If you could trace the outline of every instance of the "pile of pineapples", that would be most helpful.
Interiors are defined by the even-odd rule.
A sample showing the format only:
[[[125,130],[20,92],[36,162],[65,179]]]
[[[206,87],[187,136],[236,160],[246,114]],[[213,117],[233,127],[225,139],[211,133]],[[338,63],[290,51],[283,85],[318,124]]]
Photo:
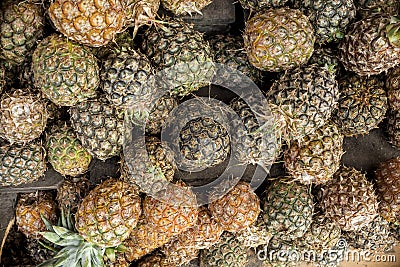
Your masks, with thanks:
[[[336,266],[345,258],[346,249],[357,249],[383,253],[392,249],[400,234],[400,157],[381,163],[374,174],[369,176],[359,170],[341,163],[344,137],[368,134],[374,128],[384,125],[388,140],[395,148],[400,148],[400,28],[398,1],[341,0],[335,1],[309,0],[240,0],[235,6],[249,11],[243,30],[233,29],[231,33],[203,34],[179,17],[199,13],[213,1],[175,0],[4,0],[0,6],[0,186],[20,186],[42,179],[49,167],[66,177],[55,192],[43,191],[20,194],[15,209],[16,227],[26,238],[25,250],[37,266],[159,266],[183,266],[198,258],[200,266],[248,266],[251,255],[258,254],[260,266],[296,266],[300,263],[291,257],[293,251],[312,251],[320,256],[306,261],[316,266]],[[268,165],[275,162],[284,162],[286,175],[271,177],[256,192],[245,179],[233,186],[221,184],[227,192],[222,198],[211,198],[208,205],[199,206],[193,189],[175,176],[178,169],[174,153],[159,136],[177,105],[196,97],[197,90],[210,85],[216,62],[240,71],[259,85],[275,119],[273,129],[261,125],[246,99],[236,96],[227,104],[239,117],[244,127],[238,134],[240,142],[233,148],[228,129],[214,118],[201,116],[187,122],[179,132],[179,152],[196,168],[202,169],[217,166],[234,157],[241,163]],[[95,184],[87,179],[92,160],[107,160],[113,157],[120,157],[120,176]],[[141,152],[142,140],[130,140],[130,149],[138,152],[134,158],[124,157],[123,145],[127,137],[125,128],[127,121],[144,127],[146,151]],[[146,85],[152,75],[168,68],[165,79],[179,84],[160,96],[149,109],[155,88]],[[266,145],[262,138],[272,133],[272,143]],[[150,188],[164,197],[160,199],[148,194]]]

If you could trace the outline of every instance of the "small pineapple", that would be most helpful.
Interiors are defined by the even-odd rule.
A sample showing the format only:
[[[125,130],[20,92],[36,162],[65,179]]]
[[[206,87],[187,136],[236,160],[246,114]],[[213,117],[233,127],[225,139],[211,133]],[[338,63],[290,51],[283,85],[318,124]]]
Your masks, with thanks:
[[[90,185],[89,180],[85,177],[75,178],[64,179],[59,185],[57,189],[57,194],[56,198],[58,205],[59,209],[65,212],[70,212],[71,214],[75,214],[77,210],[79,205],[84,197],[89,193]]]
[[[128,238],[131,232],[135,227],[141,214],[141,201],[135,190],[128,183],[112,178],[110,178],[99,185],[91,191],[81,202],[75,215],[75,226],[79,234],[86,240],[91,243],[103,248],[110,247],[116,247],[121,244],[124,240]]]
[[[320,44],[324,44],[337,41],[343,38],[346,32],[347,26],[352,22],[356,15],[356,8],[353,1],[354,0],[327,1],[321,0],[309,0],[303,1],[299,0],[295,0],[293,5],[303,11],[305,15],[307,15],[315,30],[316,42]]]
[[[120,154],[123,140],[124,125],[123,124],[124,114],[114,108],[102,97],[98,99],[94,99],[79,103],[69,109],[71,124],[83,146],[93,156],[101,160],[105,160],[112,157]]]
[[[62,33],[68,38],[85,45],[96,47],[103,46],[110,42],[117,33],[123,31],[126,24],[127,16],[126,11],[126,5],[127,1],[120,0],[99,2],[92,0],[56,0],[51,2],[48,12],[50,18],[56,29]]]
[[[219,123],[211,118],[205,117],[201,117],[188,121],[186,124],[180,131],[179,136],[179,142],[180,150],[182,155],[188,163],[187,165],[197,168],[209,167],[217,165],[221,163],[228,158],[230,151],[230,139],[227,130]]]
[[[188,263],[192,260],[198,257],[199,253],[199,249],[197,249],[195,245],[193,240],[185,238],[177,237],[172,239],[160,249],[163,252],[164,256],[161,261],[162,265],[169,266],[181,266]]]
[[[167,80],[169,93],[173,95],[183,96],[187,95],[201,87],[209,85],[214,74],[214,64],[212,58],[212,52],[208,42],[205,41],[202,34],[193,29],[193,25],[185,23],[181,20],[174,19],[167,20],[165,25],[153,27],[146,31],[142,45],[142,49],[144,53],[150,60],[157,71],[161,71],[162,78]]]
[[[383,119],[387,110],[387,100],[386,93],[383,87],[383,82],[377,77],[363,77],[353,75],[342,78],[339,82],[339,87],[340,95],[338,103],[339,103],[337,110],[334,111],[333,117],[335,121],[339,126],[342,133],[346,136],[352,136],[360,134],[368,134],[371,129],[376,128]]]
[[[285,236],[286,239],[293,240],[303,236],[309,228],[311,224],[314,209],[313,204],[313,199],[309,187],[298,182],[285,178],[279,178],[273,182],[265,191],[261,199],[264,221],[269,232],[274,235],[280,234]]]
[[[43,177],[46,170],[45,151],[41,144],[36,142],[33,142],[23,146],[18,144],[10,145],[4,145],[0,147],[0,186],[15,186],[36,181],[40,178]]]
[[[269,106],[274,114],[283,117],[286,123],[283,133],[283,138],[289,140],[300,139],[326,124],[333,111],[337,104],[339,97],[339,88],[333,71],[314,64],[288,71],[279,79],[275,81],[267,95],[269,102]]]
[[[63,127],[55,126],[51,129],[49,134],[46,138],[46,147],[48,160],[55,170],[64,176],[78,176],[88,171],[89,165],[92,159],[92,157],[86,149],[82,145],[76,136],[72,128],[65,124]]]
[[[4,60],[8,66],[17,66],[23,63],[30,54],[37,41],[43,34],[45,22],[44,12],[41,5],[31,0],[23,1],[6,0],[1,2],[0,9],[0,58]]]
[[[312,55],[315,39],[312,25],[306,16],[302,12],[297,9],[292,9],[285,7],[284,8],[270,9],[257,14],[246,22],[246,27],[243,36],[246,50],[250,63],[259,69],[272,72],[277,72],[295,68],[307,62]]]
[[[30,257],[36,265],[38,265],[50,259],[55,256],[55,252],[45,247],[40,243],[39,244],[39,240],[31,238],[28,238],[26,242],[26,248]]]
[[[52,197],[51,192],[38,191],[31,193],[25,193],[20,195],[17,203],[16,210],[16,224],[18,225],[18,229],[23,233],[29,238],[38,239],[42,238],[41,232],[46,230],[46,226],[42,218],[43,217],[49,221],[54,223],[57,219],[56,210],[57,206]]]
[[[395,224],[400,224],[400,162],[400,158],[393,158],[383,162],[381,162],[379,166],[375,172],[375,176],[376,186],[379,203],[379,209],[380,215],[388,221]]]
[[[343,135],[339,132],[339,128],[334,124],[328,123],[300,140],[292,141],[284,156],[285,166],[291,176],[295,179],[306,184],[312,183],[317,184],[321,184],[330,180],[333,176],[335,172],[339,169],[341,158],[344,153],[343,148]]]
[[[350,25],[349,30],[338,46],[339,50],[339,58],[347,71],[351,71],[361,76],[366,76],[375,75],[386,71],[400,63],[400,49],[397,34],[398,23],[387,14],[379,13],[375,15],[367,17]]]
[[[47,120],[49,115],[46,107],[46,103],[37,95],[29,92],[28,90],[20,90],[18,89],[9,94],[7,93],[3,94],[0,101],[0,136],[2,136],[11,143],[27,143],[39,137],[44,130],[47,124]]]
[[[208,6],[213,0],[165,0],[161,0],[161,2],[163,6],[166,10],[170,11],[175,15],[179,16],[184,15],[192,15],[192,13],[195,13],[202,14],[201,11],[204,7]]]
[[[32,59],[32,69],[34,76],[34,81],[36,88],[40,89],[47,98],[59,106],[72,106],[89,98],[96,96],[96,90],[100,82],[99,73],[99,68],[96,59],[89,50],[73,42],[62,36],[53,34],[40,41],[33,54]]]
[[[200,267],[217,267],[240,266],[244,266],[247,262],[247,252],[245,247],[236,239],[234,234],[228,232],[224,232],[221,237],[220,241],[207,250],[203,250],[200,255]]]
[[[210,203],[209,206],[210,211],[215,221],[220,224],[223,230],[235,233],[243,230],[255,222],[260,212],[260,201],[257,195],[253,192],[248,183],[244,182],[239,182],[227,193],[222,197],[217,200]]]
[[[325,216],[345,231],[356,231],[372,221],[378,214],[378,201],[372,183],[366,179],[365,175],[356,169],[344,166],[341,166],[332,179],[321,187],[321,206],[325,214]]]

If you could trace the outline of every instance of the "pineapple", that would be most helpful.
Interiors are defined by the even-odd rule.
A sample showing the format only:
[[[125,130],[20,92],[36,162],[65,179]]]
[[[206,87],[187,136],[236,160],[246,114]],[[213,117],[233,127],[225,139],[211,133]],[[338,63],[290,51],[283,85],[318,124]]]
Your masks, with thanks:
[[[386,161],[381,162],[379,166],[375,172],[375,176],[376,186],[379,203],[379,211],[382,217],[388,221],[395,224],[400,225],[400,181],[399,177],[400,173],[400,158],[393,158]]]
[[[135,190],[127,183],[113,178],[110,178],[103,182],[91,191],[82,201],[79,205],[77,213],[75,215],[75,226],[78,232],[85,240],[102,248],[111,247],[116,247],[129,237],[130,234],[137,224],[141,211],[141,201]]]
[[[27,90],[20,90],[18,89],[9,94],[5,93],[1,98],[0,103],[0,136],[2,136],[11,143],[27,143],[39,137],[45,129],[49,115],[47,111],[46,104],[40,97],[35,94],[31,93]]]
[[[7,66],[11,67],[20,65],[25,61],[28,56],[32,53],[32,49],[35,45],[38,39],[42,36],[45,22],[44,13],[40,4],[38,4],[31,0],[23,1],[6,0],[1,2],[0,9],[0,58],[4,60]]]
[[[251,106],[257,106],[263,104],[253,96],[247,96],[242,99],[238,98],[234,98],[229,105],[239,116],[246,130],[243,134],[239,126],[237,131],[239,138],[239,142],[237,142],[236,152],[239,162],[247,164],[259,164],[267,170],[275,161],[280,152],[281,144],[281,130],[274,120],[274,117],[271,113],[269,118],[267,113],[267,117],[262,119],[267,121],[265,124],[260,126],[258,118],[254,115],[258,113],[247,104],[249,101]],[[246,103],[243,99],[246,99]]]
[[[400,63],[400,47],[398,47],[397,26],[397,22],[388,15],[379,13],[373,16],[370,16],[354,23],[350,26],[347,33],[338,46],[339,50],[339,58],[347,71],[351,71],[361,76],[366,76],[375,75],[386,71]]]
[[[272,8],[281,7],[285,5],[288,0],[239,0],[239,1],[241,5],[244,9],[259,10],[270,8]]]
[[[313,199],[309,187],[298,182],[284,178],[279,178],[273,182],[265,191],[261,199],[264,221],[269,232],[274,235],[280,234],[284,235],[286,239],[293,240],[303,236],[309,228],[311,223],[314,209],[313,206]]]
[[[398,149],[400,148],[400,134],[399,136],[400,130],[400,111],[395,110],[391,110],[388,112],[387,119],[386,130],[389,143],[394,147]]]
[[[333,70],[337,77],[341,69],[339,58],[338,58],[336,49],[329,47],[316,47],[308,63],[309,64],[316,64],[327,69]]]
[[[120,154],[123,141],[124,125],[124,114],[114,108],[102,97],[98,99],[94,99],[79,103],[69,110],[72,127],[75,131],[84,148],[93,156],[101,160],[105,160],[114,156],[118,156]]]
[[[337,104],[339,97],[339,91],[334,72],[323,67],[314,64],[291,70],[286,72],[279,80],[275,81],[267,95],[271,111],[278,116],[281,116],[287,122],[283,131],[283,137],[288,140],[300,139],[326,124],[333,111]]]
[[[128,261],[132,261],[137,260],[143,257],[149,253],[162,246],[168,242],[172,237],[169,233],[166,233],[158,230],[155,225],[148,224],[144,218],[143,220],[139,221],[138,227],[134,229],[128,238],[124,241],[123,245],[127,248],[125,252],[125,256]]]
[[[356,249],[360,249],[365,250],[377,252],[384,252],[392,250],[395,243],[395,240],[393,236],[391,236],[389,222],[388,222],[380,216],[377,216],[375,219],[357,231],[351,231],[345,233],[345,237],[349,245]]]
[[[90,184],[89,180],[85,177],[75,178],[64,179],[59,185],[57,189],[57,194],[56,199],[60,210],[67,212],[69,211],[71,214],[75,214],[77,210],[79,205],[84,197],[89,193]]]
[[[297,246],[305,250],[312,251],[316,253],[322,253],[325,251],[333,250],[335,246],[339,241],[342,236],[340,227],[328,219],[324,215],[318,214],[313,217],[313,221],[308,230],[300,240],[296,240]]]
[[[32,57],[32,69],[34,77],[34,82],[36,87],[41,90],[46,97],[59,106],[72,106],[89,98],[96,96],[96,90],[100,82],[99,73],[99,68],[96,59],[89,50],[63,37],[56,34],[52,34],[41,41],[36,48]]]
[[[161,248],[162,253],[163,251],[164,256],[161,261],[162,265],[169,266],[181,266],[185,264],[198,257],[199,251],[196,247],[193,240],[184,238],[180,238],[180,235],[176,238],[171,240]]]
[[[203,250],[200,255],[200,267],[217,267],[240,266],[245,266],[248,260],[247,257],[247,253],[245,247],[236,239],[234,234],[228,232],[224,232],[221,237],[220,241],[207,250]]]
[[[338,108],[335,110],[333,118],[339,126],[342,133],[346,136],[352,136],[360,134],[367,134],[371,129],[376,128],[385,116],[387,108],[387,100],[386,93],[383,87],[383,82],[377,77],[362,77],[353,75],[345,77],[339,81],[339,85],[340,95]]]
[[[212,54],[210,46],[204,39],[202,34],[194,30],[192,25],[179,20],[172,20],[167,20],[165,25],[155,26],[146,31],[142,45],[142,49],[147,57],[148,57],[157,71],[161,71],[159,79],[164,78],[167,82],[168,90],[173,95],[183,96],[199,89],[200,87],[209,85],[214,74],[214,64],[212,60]]]
[[[196,258],[199,253],[199,249],[206,249],[218,242],[223,230],[211,217],[207,208],[200,207],[197,222],[193,227],[171,239],[169,242],[162,246],[160,250],[163,254],[155,254],[144,258],[139,264],[139,266],[146,266],[151,264],[162,266],[179,266],[184,265],[193,259]]]
[[[240,182],[222,197],[217,200],[210,203],[209,206],[210,211],[215,221],[220,224],[223,230],[235,233],[243,230],[251,225],[256,221],[260,211],[260,201],[257,195],[253,192],[248,183],[244,182]]]
[[[186,231],[195,225],[197,221],[199,211],[195,206],[195,196],[190,188],[184,187],[180,185],[176,188],[171,185],[156,195],[160,198],[157,199],[147,195],[144,200],[143,205],[143,217],[137,228],[133,231],[128,239],[123,243],[127,250],[125,253],[126,258],[130,261],[136,260],[151,252],[157,248],[166,244],[172,238]]]
[[[184,15],[192,15],[192,13],[197,13],[201,15],[201,10],[205,7],[209,5],[213,0],[181,0],[161,0],[161,2],[163,6],[166,10],[170,11],[175,15],[179,16]]]
[[[131,149],[134,154],[130,154],[127,149],[124,154],[120,163],[121,179],[133,185],[137,186],[139,191],[146,193],[155,193],[164,188],[166,183],[172,181],[175,173],[176,167],[173,153],[168,147],[166,143],[162,142],[156,137],[146,137],[146,151],[142,146],[141,142],[133,142]]]
[[[221,226],[212,216],[209,209],[205,207],[200,207],[199,209],[197,222],[193,227],[182,233],[176,237],[186,242],[193,242],[192,245],[197,249],[206,249],[210,247],[214,244],[218,242],[220,237],[222,234],[223,230]]]
[[[389,106],[392,110],[400,110],[400,67],[395,67],[388,71],[385,82],[385,87],[387,91],[388,102]]]
[[[304,14],[308,16],[310,21],[313,25],[315,30],[316,42],[320,44],[325,44],[331,42],[335,42],[343,38],[346,32],[346,28],[356,16],[356,9],[353,0],[330,1],[318,0],[306,0],[308,1],[294,0],[294,6],[304,12]]]
[[[61,127],[57,126],[54,126],[46,138],[46,147],[48,154],[48,160],[55,170],[64,176],[77,176],[82,174],[88,171],[89,165],[92,159],[92,157],[86,149],[82,145],[76,136],[72,128],[66,125]]]
[[[320,192],[321,198],[321,206],[327,218],[331,220],[344,231],[356,231],[372,221],[378,214],[378,201],[372,183],[366,179],[365,175],[356,169],[344,166],[342,166],[335,174],[332,180],[323,185]]]
[[[370,14],[379,13],[384,13],[393,16],[397,16],[399,12],[399,6],[400,8],[398,1],[394,0],[354,0],[355,4],[357,8],[357,12],[363,17],[366,17],[372,15]]]
[[[156,101],[153,108],[149,114],[149,116],[146,122],[146,127],[145,129],[147,134],[154,135],[160,134],[162,129],[165,125],[170,112],[178,106],[178,101],[175,97],[168,95],[164,95]]]
[[[313,31],[313,26],[305,15],[300,11],[296,9],[285,8],[270,9],[257,14],[248,21],[247,21],[243,37],[246,51],[251,64],[257,68],[266,71],[277,72],[295,68],[307,62],[311,56],[314,48],[315,37]]]
[[[214,54],[214,58],[215,62],[239,71],[245,75],[253,80],[257,84],[261,84],[263,77],[262,72],[250,64],[246,53],[243,48],[244,44],[243,37],[239,36],[227,35],[215,35],[208,38],[208,40],[212,48]]]
[[[157,198],[150,196],[146,196],[143,203],[143,210],[147,223],[155,227],[160,231],[165,233],[172,237],[181,233],[194,226],[197,221],[199,209],[196,206],[196,199],[194,194],[189,187],[179,186],[170,184],[167,188],[157,193]]]
[[[102,68],[100,72],[101,82],[100,88],[106,93],[107,98],[112,105],[117,108],[122,108],[126,109],[136,105],[145,99],[142,99],[153,92],[144,91],[147,87],[142,86],[149,78],[152,73],[152,68],[148,59],[139,52],[122,46],[120,53],[115,52],[111,54],[102,61]]]
[[[53,266],[67,266],[72,264],[72,266],[103,266],[107,267],[116,266],[120,267],[125,266],[129,266],[119,251],[123,248],[117,247],[105,247],[99,246],[84,239],[77,231],[73,224],[73,219],[70,214],[63,214],[62,212],[59,225],[53,225],[48,220],[44,219],[44,221],[48,229],[48,232],[42,232],[44,239],[50,243],[48,247],[55,251],[54,257],[45,261],[36,267]],[[95,228],[91,230],[99,230]]]
[[[194,168],[201,168],[214,166],[220,164],[228,158],[230,151],[230,139],[226,128],[216,121],[211,118],[205,117],[201,117],[188,121],[180,131],[179,136],[179,144],[181,153],[188,165]]]
[[[321,184],[330,180],[339,168],[341,158],[344,153],[343,148],[343,135],[339,133],[339,128],[334,124],[328,123],[310,134],[305,136],[302,140],[295,140],[290,145],[284,156],[285,166],[291,176],[295,179],[306,184],[312,183],[317,184]]]
[[[57,220],[56,209],[57,207],[54,201],[50,192],[38,191],[31,193],[25,193],[20,195],[17,203],[16,210],[16,224],[18,225],[18,229],[23,233],[29,238],[38,239],[42,238],[41,232],[46,230],[46,226],[42,218],[42,217],[46,218],[49,222],[54,222]]]
[[[256,248],[260,246],[263,246],[268,244],[272,237],[272,235],[268,230],[265,222],[263,219],[263,214],[260,214],[257,219],[253,224],[241,231],[235,234],[236,238],[243,244],[243,246],[250,248]]]
[[[127,18],[126,9],[126,1],[120,0],[99,2],[92,0],[56,0],[51,3],[48,12],[49,16],[56,29],[70,39],[85,45],[96,47],[103,46],[110,42],[118,32],[122,32],[126,23]]]
[[[0,147],[0,186],[15,186],[33,182],[44,176],[46,170],[45,151],[43,147],[38,142],[33,142],[24,146],[16,144],[12,145],[5,145]]]

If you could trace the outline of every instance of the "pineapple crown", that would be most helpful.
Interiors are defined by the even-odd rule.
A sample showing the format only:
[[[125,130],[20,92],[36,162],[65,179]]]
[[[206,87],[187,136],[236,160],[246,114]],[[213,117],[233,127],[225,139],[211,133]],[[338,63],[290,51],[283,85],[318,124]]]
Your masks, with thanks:
[[[105,267],[103,258],[104,256],[111,261],[115,261],[115,251],[124,251],[124,247],[122,245],[118,247],[102,248],[85,240],[82,236],[78,234],[74,226],[73,218],[69,211],[66,215],[62,209],[61,217],[57,226],[51,224],[44,216],[42,219],[49,231],[45,232],[41,232],[43,238],[51,243],[50,246],[40,243],[45,247],[50,250],[56,251],[56,254],[53,258],[46,261],[36,267],[60,267],[65,266],[88,267]]]

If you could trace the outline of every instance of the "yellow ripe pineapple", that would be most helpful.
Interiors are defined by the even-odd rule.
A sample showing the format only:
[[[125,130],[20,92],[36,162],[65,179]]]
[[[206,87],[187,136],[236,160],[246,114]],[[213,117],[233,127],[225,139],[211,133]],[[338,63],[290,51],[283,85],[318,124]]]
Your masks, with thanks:
[[[51,222],[55,222],[57,218],[56,211],[56,204],[53,199],[50,192],[46,192],[38,191],[39,192],[26,193],[21,195],[18,200],[16,210],[16,222],[18,229],[28,237],[36,239],[39,239],[43,236],[39,233],[46,230],[46,226],[44,222],[41,217],[42,216]]]
[[[55,0],[50,6],[48,11],[50,18],[57,30],[58,30],[70,39],[89,46],[97,47],[105,45],[113,39],[116,33],[123,31],[123,28],[126,22],[126,11],[124,1],[120,0],[111,1],[111,0],[102,1],[88,0]]]
[[[139,225],[132,233],[128,239],[124,242],[124,246],[128,249],[125,253],[126,257],[130,261],[136,260],[151,252],[157,248],[162,246],[168,242],[171,238],[180,234],[192,227],[196,224],[198,217],[198,209],[196,206],[196,198],[192,191],[188,188],[181,185],[174,186],[170,183],[167,188],[159,192],[156,198],[150,196],[146,196],[143,202],[143,217]]]
[[[135,190],[128,183],[112,178],[110,178],[99,185],[86,196],[81,203],[75,216],[75,226],[79,234],[87,241],[100,247],[115,247],[119,245],[126,239],[137,224],[141,211],[141,201]]]
[[[253,192],[248,183],[244,182],[239,182],[237,185],[221,198],[209,204],[209,208],[214,220],[215,220],[222,226],[223,230],[235,233],[245,229],[255,222],[261,210],[260,207],[260,200],[257,195]]]

